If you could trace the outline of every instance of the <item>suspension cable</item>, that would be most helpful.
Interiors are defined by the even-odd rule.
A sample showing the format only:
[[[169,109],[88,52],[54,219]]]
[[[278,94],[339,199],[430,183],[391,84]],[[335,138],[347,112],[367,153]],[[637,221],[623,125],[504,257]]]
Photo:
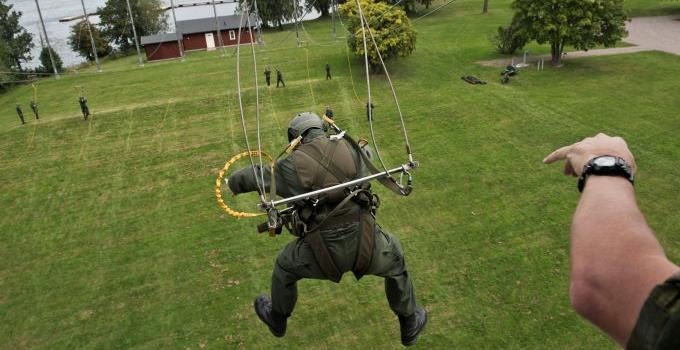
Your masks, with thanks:
[[[263,190],[265,189],[264,178],[263,153],[262,150],[260,128],[259,86],[258,83],[258,73],[256,57],[255,48],[253,41],[253,34],[251,29],[250,12],[248,7],[247,0],[244,0],[245,4],[245,12],[247,16],[247,23],[249,30],[250,44],[253,61],[254,79],[256,99],[256,104],[255,108],[256,112],[257,141],[258,147],[258,153],[260,168],[260,178],[262,181],[262,186]],[[263,191],[263,199],[266,199],[266,192]],[[240,46],[240,38],[238,43]]]
[[[242,30],[244,11],[241,14],[239,25],[236,61],[237,66],[236,68],[237,90],[240,114],[242,130],[243,130],[245,141],[253,173],[260,196],[261,201],[265,203],[265,196],[264,198],[265,191],[264,182],[262,182],[262,186],[260,186],[260,180],[257,173],[248,137],[243,106],[242,95],[240,81],[240,46]]]
[[[373,33],[367,21],[366,25],[371,39],[376,51],[382,67],[387,79],[399,116],[404,136],[405,143],[406,149],[409,159],[409,161],[413,162],[410,143],[408,137],[407,129],[406,128],[403,115],[397,96],[396,91],[385,63],[381,54]]]
[[[375,152],[382,166],[386,173],[388,173],[388,170],[380,154],[378,146],[376,141],[375,136],[373,125],[373,116],[372,105],[371,90],[370,79],[369,64],[367,42],[365,22],[360,2],[360,0],[355,0],[358,8],[358,12],[362,29],[363,44],[364,50],[365,72],[366,76],[368,101],[366,106],[367,110],[367,114],[368,118],[371,137],[375,150]]]

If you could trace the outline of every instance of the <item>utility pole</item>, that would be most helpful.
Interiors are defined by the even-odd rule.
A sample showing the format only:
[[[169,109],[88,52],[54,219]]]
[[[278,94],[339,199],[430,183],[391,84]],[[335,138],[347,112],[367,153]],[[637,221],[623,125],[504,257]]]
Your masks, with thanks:
[[[83,9],[84,17],[90,37],[91,41],[92,50],[95,60],[98,72],[102,71],[98,57],[97,51],[96,49],[95,42],[91,28],[88,15],[84,4],[84,0],[81,0],[81,4]]]
[[[56,67],[50,44],[45,27],[43,18],[41,12],[38,0],[35,0],[36,5],[40,20],[45,40],[47,46],[50,59],[55,76],[56,79],[59,79],[59,74]]]
[[[299,28],[298,21],[299,21],[298,14],[298,9],[299,7],[298,0],[294,0],[294,11],[295,27],[296,33],[297,47],[300,47],[301,45],[299,34],[299,31],[298,26]]]
[[[135,45],[136,47],[137,54],[138,60],[138,64],[141,68],[142,67],[144,66],[143,61],[141,57],[141,54],[138,41],[133,17],[129,0],[126,0],[128,12],[129,12],[130,20],[133,32]]]
[[[181,61],[185,61],[184,54],[183,45],[181,41],[182,36],[179,32],[178,27],[177,29],[177,24],[175,11],[174,0],[170,0],[174,25],[177,39],[178,47],[180,51]]]
[[[332,21],[333,29],[333,38],[335,41],[337,37],[336,30],[336,23],[335,19],[336,11],[336,4],[337,0],[331,0]]]
[[[215,22],[217,33],[219,45],[222,52],[221,57],[224,57],[226,54],[222,39],[221,27],[219,23],[216,7],[215,0],[212,0],[212,4],[213,8]],[[239,46],[240,42],[236,44]]]
[[[256,18],[257,28],[257,38],[258,44],[264,44],[261,31],[261,21],[257,4],[257,0],[254,0],[254,9]]]

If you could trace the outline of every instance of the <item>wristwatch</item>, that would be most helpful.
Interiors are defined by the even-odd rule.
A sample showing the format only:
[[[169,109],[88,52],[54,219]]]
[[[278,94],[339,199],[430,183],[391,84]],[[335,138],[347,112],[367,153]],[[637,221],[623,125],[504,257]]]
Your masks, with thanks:
[[[634,175],[631,167],[623,158],[610,155],[605,155],[603,156],[599,156],[592,159],[586,163],[580,176],[577,185],[579,192],[582,192],[585,186],[585,183],[589,175],[618,176],[624,177],[632,184],[634,184]]]

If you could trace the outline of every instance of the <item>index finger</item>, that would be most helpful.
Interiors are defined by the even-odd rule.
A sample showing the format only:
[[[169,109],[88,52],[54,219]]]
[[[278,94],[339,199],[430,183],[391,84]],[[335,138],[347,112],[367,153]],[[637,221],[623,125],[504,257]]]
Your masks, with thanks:
[[[566,156],[571,149],[572,145],[568,145],[570,146],[565,146],[556,150],[543,159],[543,163],[546,164],[550,164],[560,160],[562,160],[566,158]]]

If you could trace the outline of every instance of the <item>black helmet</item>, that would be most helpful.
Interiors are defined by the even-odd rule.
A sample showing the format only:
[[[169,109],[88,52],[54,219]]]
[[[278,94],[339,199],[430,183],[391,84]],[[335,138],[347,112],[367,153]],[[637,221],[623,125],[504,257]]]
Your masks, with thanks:
[[[289,142],[296,138],[300,136],[304,136],[305,132],[314,128],[323,129],[323,122],[319,116],[313,113],[309,112],[304,112],[299,114],[292,119],[289,124],[288,131],[288,136]]]

